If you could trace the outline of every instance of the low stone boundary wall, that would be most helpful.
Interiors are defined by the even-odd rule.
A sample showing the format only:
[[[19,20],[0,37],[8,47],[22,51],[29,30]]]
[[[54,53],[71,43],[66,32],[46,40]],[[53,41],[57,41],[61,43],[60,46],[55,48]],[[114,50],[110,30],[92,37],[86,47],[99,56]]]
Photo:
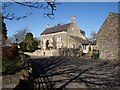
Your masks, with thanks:
[[[59,51],[55,49],[51,49],[53,50],[37,50],[34,52],[33,53],[29,52],[25,52],[23,53],[31,56],[60,56]]]
[[[8,88],[15,88],[16,86],[19,82],[19,76],[15,75],[8,75],[4,76],[1,76],[2,80],[2,88],[5,88],[3,89]]]

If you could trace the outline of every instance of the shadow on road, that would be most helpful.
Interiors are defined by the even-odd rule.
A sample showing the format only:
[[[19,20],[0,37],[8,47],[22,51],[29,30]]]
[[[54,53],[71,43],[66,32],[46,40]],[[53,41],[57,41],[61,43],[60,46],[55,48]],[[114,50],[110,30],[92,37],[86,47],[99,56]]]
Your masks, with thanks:
[[[55,57],[50,57],[48,58],[33,58],[31,63],[32,65],[32,72],[31,76],[32,78],[30,82],[29,80],[28,86],[30,86],[34,89],[37,89],[35,88],[42,90],[46,89],[51,90],[58,89],[60,90],[70,88],[98,88],[107,87],[109,88],[114,87],[118,87],[120,84],[120,82],[118,78],[118,67],[117,63],[114,63],[112,64],[108,62],[107,63],[105,62],[96,61],[92,60],[88,60],[83,58],[79,58]],[[25,85],[24,83],[23,85]]]

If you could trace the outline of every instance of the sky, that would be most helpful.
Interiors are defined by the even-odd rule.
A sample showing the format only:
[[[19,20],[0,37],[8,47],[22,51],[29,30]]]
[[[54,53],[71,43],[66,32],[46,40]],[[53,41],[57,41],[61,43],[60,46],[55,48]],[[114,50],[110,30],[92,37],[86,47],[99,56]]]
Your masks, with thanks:
[[[8,36],[12,36],[14,34],[18,31],[23,29],[23,28],[27,27],[29,31],[33,33],[34,37],[40,37],[40,35],[43,31],[45,29],[46,23],[49,23],[49,27],[55,26],[55,25],[59,23],[63,24],[70,23],[71,21],[71,17],[74,16],[76,17],[76,23],[79,28],[80,29],[84,30],[86,34],[86,37],[90,37],[91,32],[98,32],[98,31],[103,23],[110,12],[118,12],[118,2],[61,2],[61,3],[59,6],[58,4],[56,9],[58,9],[53,13],[55,14],[55,18],[53,19],[47,18],[49,17],[44,18],[43,12],[44,14],[45,10],[41,9],[40,10],[27,8],[26,7],[22,7],[18,5],[14,4],[7,9],[8,12],[13,12],[18,16],[26,14],[28,12],[32,12],[32,14],[28,17],[24,19],[17,21],[15,21],[5,20],[6,26],[8,31],[7,34]]]

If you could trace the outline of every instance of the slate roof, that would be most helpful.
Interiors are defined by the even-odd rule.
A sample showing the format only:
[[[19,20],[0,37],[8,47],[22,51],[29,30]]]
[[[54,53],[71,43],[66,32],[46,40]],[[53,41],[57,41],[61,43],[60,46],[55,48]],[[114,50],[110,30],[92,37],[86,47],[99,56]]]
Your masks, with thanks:
[[[96,42],[89,41],[90,44],[92,45],[96,45]]]
[[[70,37],[76,40],[82,44],[85,45],[92,44],[96,44],[94,43],[93,43],[87,40],[82,39],[82,38],[71,35],[70,36]]]
[[[45,29],[41,34],[41,35],[45,34],[49,34],[58,32],[67,31],[67,30],[71,23],[67,23],[69,24],[59,25],[49,28]]]

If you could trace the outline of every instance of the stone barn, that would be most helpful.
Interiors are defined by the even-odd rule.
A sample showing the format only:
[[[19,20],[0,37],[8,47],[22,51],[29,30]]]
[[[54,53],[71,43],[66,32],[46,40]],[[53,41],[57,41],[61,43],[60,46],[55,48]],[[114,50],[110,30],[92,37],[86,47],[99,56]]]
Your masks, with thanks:
[[[110,12],[103,24],[99,30],[96,37],[97,42],[97,46],[99,50],[100,54],[100,58],[103,59],[109,60],[113,60],[117,59],[116,60],[120,59],[120,30],[119,25],[120,23],[118,19],[120,19],[120,14],[116,13]]]

